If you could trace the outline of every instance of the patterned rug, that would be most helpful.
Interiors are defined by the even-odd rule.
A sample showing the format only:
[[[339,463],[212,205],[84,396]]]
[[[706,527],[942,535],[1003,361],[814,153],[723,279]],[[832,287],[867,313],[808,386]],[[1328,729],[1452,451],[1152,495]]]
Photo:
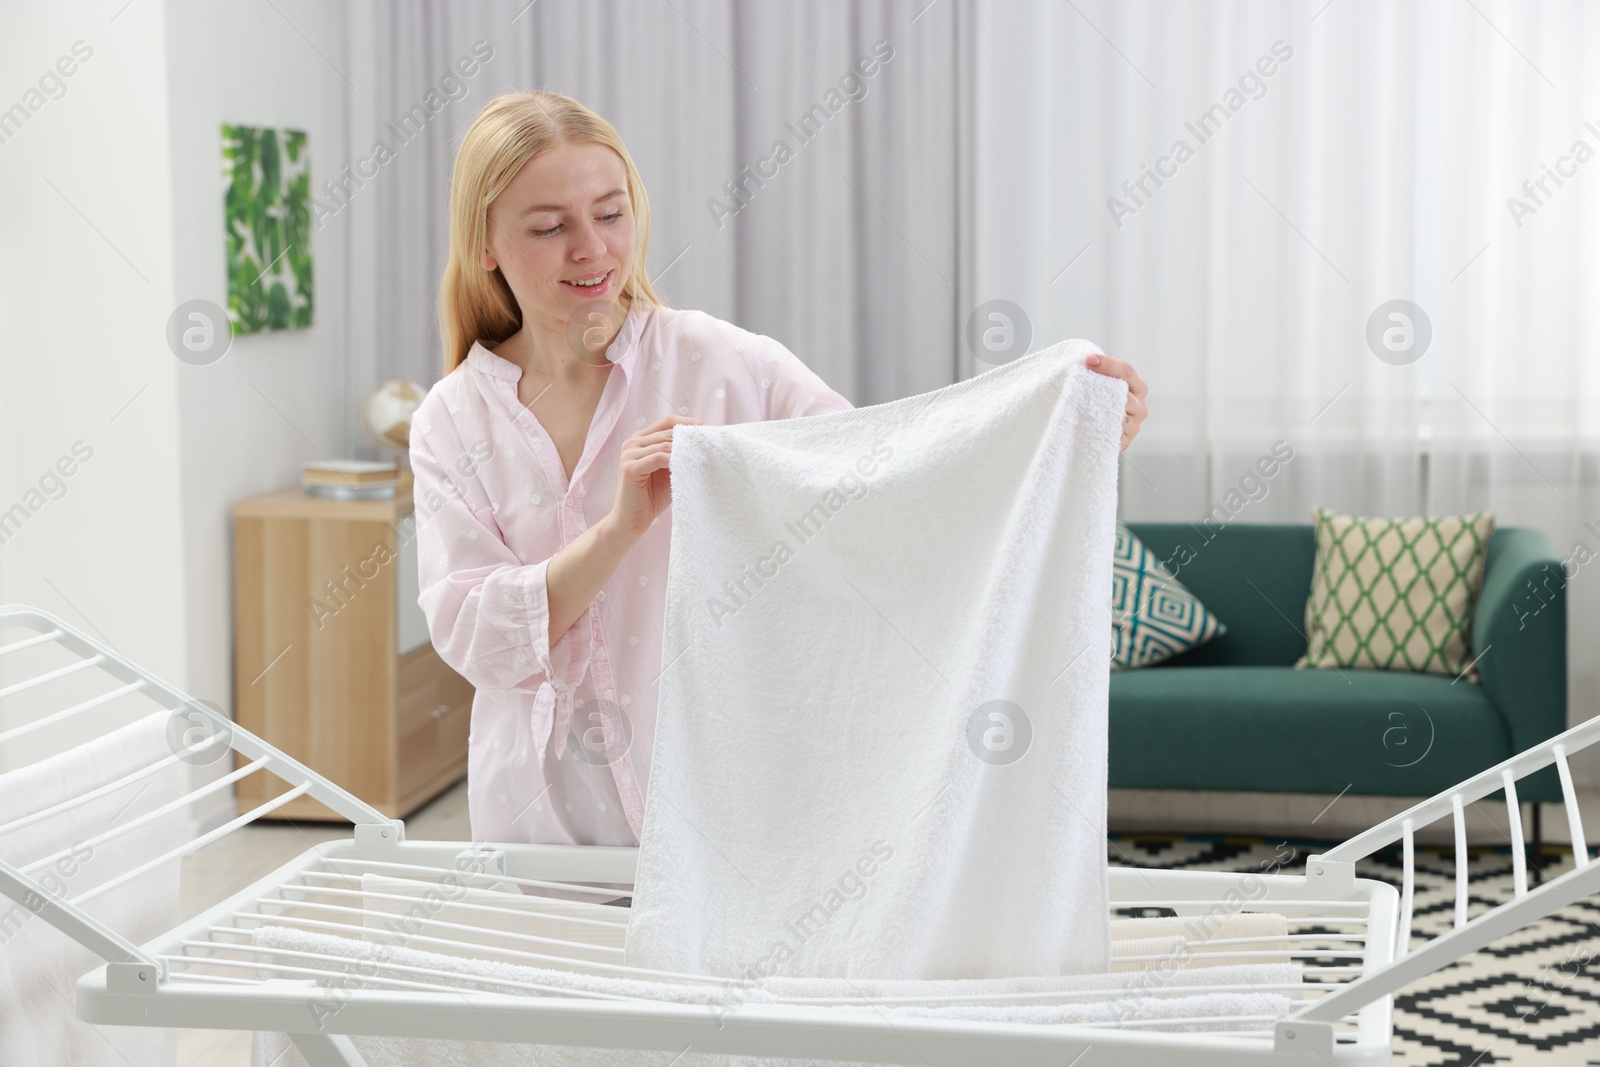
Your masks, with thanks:
[[[1393,1060],[1396,1067],[1479,1067],[1508,1064],[1559,1067],[1600,1067],[1600,898],[1583,900],[1435,973],[1396,995]],[[1269,870],[1277,863],[1286,874],[1303,874],[1305,856],[1330,848],[1332,843],[1254,838],[1118,834],[1110,838],[1110,862],[1117,866],[1247,872]],[[1448,931],[1454,918],[1454,854],[1451,849],[1417,848],[1413,943]],[[1469,849],[1471,879],[1469,918],[1512,898],[1512,862],[1508,849]],[[1401,858],[1397,847],[1358,864],[1358,875],[1400,885]],[[1571,868],[1571,852],[1550,850],[1541,862],[1547,879]]]

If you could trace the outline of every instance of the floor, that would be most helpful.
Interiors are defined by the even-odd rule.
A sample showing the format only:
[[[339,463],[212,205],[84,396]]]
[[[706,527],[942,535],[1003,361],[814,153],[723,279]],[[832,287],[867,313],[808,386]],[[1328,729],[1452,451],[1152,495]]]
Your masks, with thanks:
[[[1170,834],[1201,833],[1222,824],[1249,835],[1340,840],[1406,807],[1404,802],[1368,798],[1268,797],[1221,794],[1144,794],[1113,790],[1109,815],[1111,827],[1129,839],[1158,828]],[[348,827],[304,823],[251,825],[184,859],[181,914],[190,915],[221,900],[280,866],[312,845],[348,834]],[[1497,1040],[1494,1051],[1471,1042],[1480,1035],[1468,1032],[1457,1047],[1471,1050],[1459,1060],[1443,1051],[1430,1031],[1429,1041],[1397,1031],[1397,1062],[1412,1067],[1474,1062],[1484,1067],[1492,1063],[1600,1063],[1582,1054],[1598,1051],[1592,1047],[1552,1048],[1549,1041],[1521,1044],[1509,1038]],[[178,1037],[178,1067],[250,1067],[252,1034],[246,1031],[180,1030]],[[464,780],[407,819],[407,836],[412,839],[471,840]],[[1492,849],[1504,843],[1505,812],[1491,804],[1473,814],[1472,844]],[[1568,841],[1566,820],[1558,806],[1546,806],[1543,821],[1547,842]],[[1600,793],[1587,793],[1582,799],[1583,821],[1592,840],[1600,826]],[[1567,936],[1586,942],[1588,930],[1600,930],[1587,920],[1600,918],[1599,908]],[[1141,865],[1167,866],[1172,858],[1153,850],[1140,860]],[[1453,1026],[1474,1013],[1463,1008],[1449,1017]],[[1596,1006],[1590,1001],[1573,1010],[1585,1014]],[[1439,1016],[1435,1009],[1420,1004],[1417,1010]]]

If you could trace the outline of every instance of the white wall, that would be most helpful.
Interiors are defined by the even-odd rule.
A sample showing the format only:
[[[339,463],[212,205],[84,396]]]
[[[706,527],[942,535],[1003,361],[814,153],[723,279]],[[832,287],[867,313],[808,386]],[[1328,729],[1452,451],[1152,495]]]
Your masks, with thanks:
[[[233,713],[232,502],[295,483],[302,461],[348,456],[347,423],[352,400],[346,390],[346,232],[337,218],[313,234],[314,321],[311,328],[236,336],[223,359],[205,367],[176,363],[184,552],[189,583],[184,605],[187,619],[188,693]],[[313,192],[345,163],[346,64],[343,5],[303,0],[247,0],[223,4],[166,0],[170,98],[172,227],[176,302],[201,298],[225,305],[227,296],[220,127],[223,122],[307,130]]]
[[[193,695],[233,713],[231,502],[294,482],[304,460],[351,454],[350,397],[346,384],[346,234],[340,218],[312,234],[316,304],[312,328],[239,337],[222,360],[206,367],[181,363],[166,345],[166,320],[180,302],[197,298],[226,303],[220,127],[224,121],[307,130],[314,188],[346,162],[345,6],[304,0],[255,0],[215,5],[186,0],[113,1],[93,6],[36,6],[9,10],[0,44],[0,110],[26,100],[23,94],[79,40],[86,59],[0,144],[0,501],[9,510],[80,439],[93,453],[22,524],[0,547],[0,603],[26,602],[57,614]],[[215,822],[233,807],[225,794],[201,822]],[[7,713],[26,719],[34,709],[7,701]]]
[[[350,401],[344,386],[346,255],[344,232],[337,222],[311,233],[315,303],[311,328],[241,335],[219,362],[200,367],[178,362],[179,464],[182,474],[182,523],[189,588],[185,602],[189,624],[189,693],[233,713],[234,557],[232,550],[232,505],[237,499],[294,484],[303,461],[347,455],[346,427]],[[178,302],[196,298],[227,304],[227,265],[222,238],[222,122],[306,129],[313,190],[344,164],[344,18],[341,5],[304,0],[250,0],[222,5],[191,0],[166,0],[166,41],[170,84],[174,281]]]
[[[40,505],[0,547],[0,602],[31,604],[50,611],[178,685],[190,677],[185,582],[185,531],[181,523],[180,422],[177,362],[165,344],[165,322],[174,300],[174,258],[168,106],[166,7],[158,2],[58,5],[8,5],[0,46],[0,110],[20,103],[31,112],[0,148],[0,511],[16,505],[80,439],[91,456],[64,479],[64,490],[32,498]],[[74,73],[31,101],[26,95],[79,40],[86,59],[62,65]],[[7,712],[28,713],[8,699]]]

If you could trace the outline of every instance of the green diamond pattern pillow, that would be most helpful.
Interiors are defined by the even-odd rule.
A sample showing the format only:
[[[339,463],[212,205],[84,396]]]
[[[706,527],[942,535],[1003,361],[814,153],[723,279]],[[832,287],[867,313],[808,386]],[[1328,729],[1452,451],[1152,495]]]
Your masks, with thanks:
[[[1161,564],[1160,560],[1122,524],[1118,522],[1113,564],[1113,618],[1112,669],[1148,666],[1202,644],[1225,632],[1223,624]]]
[[[1491,512],[1427,518],[1365,518],[1339,514],[1317,508],[1313,510],[1316,544],[1312,586],[1306,609],[1308,651],[1295,666],[1387,669],[1454,675],[1478,682],[1470,645],[1470,617],[1484,574],[1486,546],[1494,526]]]

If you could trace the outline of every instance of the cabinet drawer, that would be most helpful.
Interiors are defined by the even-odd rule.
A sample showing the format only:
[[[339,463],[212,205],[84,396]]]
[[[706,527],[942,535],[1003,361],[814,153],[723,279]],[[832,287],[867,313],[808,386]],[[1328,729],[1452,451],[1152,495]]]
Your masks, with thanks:
[[[444,765],[466,753],[475,688],[446,665],[437,687],[439,703],[449,708],[437,721],[437,743]]]
[[[397,732],[396,787],[399,794],[404,795],[431,776],[439,764],[434,713],[443,707],[437,700],[437,685],[431,684],[414,691],[401,701],[396,726]]]
[[[464,756],[474,688],[447,666],[429,645],[401,658],[398,671],[396,735],[397,747],[397,789],[400,795],[405,795]]]
[[[465,766],[472,689],[444,664],[432,647],[418,601],[415,515],[409,489],[388,500],[336,501],[305,494],[297,485],[234,504],[235,707],[238,722],[390,816],[404,817],[457,780]],[[304,796],[266,817],[332,819],[334,813]],[[260,773],[240,782],[237,803],[248,809],[263,800]],[[396,556],[384,562],[375,549],[386,545]]]

